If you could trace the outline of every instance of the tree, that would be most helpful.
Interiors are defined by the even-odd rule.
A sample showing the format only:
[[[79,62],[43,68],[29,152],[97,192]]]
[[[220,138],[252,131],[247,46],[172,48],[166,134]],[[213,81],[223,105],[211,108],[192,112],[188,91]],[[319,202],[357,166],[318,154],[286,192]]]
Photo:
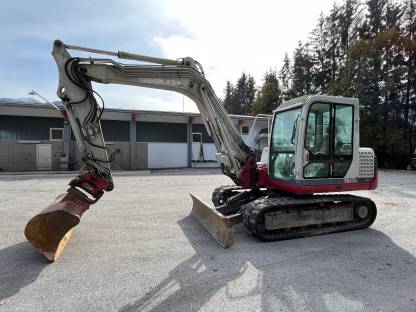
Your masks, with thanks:
[[[294,52],[293,61],[286,55],[279,73],[279,81],[273,71],[267,72],[262,86],[256,95],[252,110],[253,113],[271,112],[281,101],[303,95],[317,92],[358,98],[360,102],[360,137],[361,145],[371,147],[375,150],[380,164],[385,167],[406,167],[409,155],[415,152],[416,142],[416,0],[346,0],[334,5],[327,15],[321,14],[315,28],[311,32],[309,40],[305,44],[299,43]],[[240,111],[244,110],[243,100],[238,100]]]
[[[263,114],[271,114],[273,110],[277,108],[281,104],[282,100],[282,91],[280,87],[276,72],[271,70],[265,74],[264,78],[264,82],[261,88],[257,93],[252,109],[252,115]]]
[[[351,45],[358,39],[358,35],[361,21],[360,2],[357,0],[346,0],[340,7],[338,16],[339,22],[339,35],[340,43],[339,41],[341,57],[344,64],[348,55],[346,52]]]
[[[227,81],[226,87],[224,90],[225,95],[224,100],[224,105],[228,113],[233,114],[243,115],[250,114],[251,110],[251,106],[253,102],[255,94],[255,81],[253,77],[244,73],[242,73],[241,77],[237,81],[235,88],[230,81]]]
[[[403,81],[407,70],[402,62],[403,47],[401,34],[395,27],[387,31],[378,33],[373,39],[362,39],[356,42],[348,51],[348,61],[342,69],[338,80],[331,82],[329,88],[331,93],[360,98],[361,110],[360,116],[361,143],[374,148],[379,159],[381,165],[395,167],[406,162],[407,146],[405,134],[409,124],[402,117],[400,111],[404,88]]]
[[[366,38],[373,38],[377,34],[385,29],[385,15],[387,4],[387,0],[367,0],[366,3],[367,10],[366,19],[361,29],[361,37]]]
[[[336,80],[337,76],[342,63],[341,43],[340,32],[340,16],[341,14],[340,9],[334,2],[333,8],[332,8],[328,17],[327,16],[325,22],[325,26],[327,33],[328,39],[326,52],[325,57],[329,62],[330,80]]]
[[[404,47],[405,51],[404,56],[404,62],[406,69],[405,87],[402,112],[403,112],[404,119],[409,125],[408,129],[405,134],[409,148],[409,155],[416,153],[416,78],[416,6],[414,0],[407,0],[405,3],[403,8],[404,12],[403,16],[404,32]]]
[[[330,75],[330,63],[327,57],[329,47],[328,46],[329,39],[326,24],[326,20],[323,14],[321,14],[317,25],[311,34],[310,42],[311,50],[311,59],[313,63],[312,73],[314,89],[319,93],[326,93],[328,84],[331,78]]]
[[[295,51],[294,56],[294,62],[292,74],[292,92],[294,97],[296,97],[312,93],[313,80],[312,71],[313,62],[306,45],[303,45],[299,40],[298,46]]]
[[[223,102],[223,104],[228,113],[229,112],[230,112],[234,110],[234,109],[232,106],[233,102],[232,101],[234,89],[234,87],[228,79],[226,83],[226,87],[224,90],[225,96]]]
[[[235,91],[236,99],[240,105],[240,114],[246,115],[251,113],[251,108],[255,95],[256,90],[255,89],[255,80],[251,75],[247,75],[243,72],[241,77],[239,78],[237,82]]]
[[[281,86],[282,100],[286,101],[292,98],[291,82],[292,78],[292,70],[289,57],[288,58],[287,52],[283,61],[283,65],[280,71],[279,72],[279,77],[281,84]]]

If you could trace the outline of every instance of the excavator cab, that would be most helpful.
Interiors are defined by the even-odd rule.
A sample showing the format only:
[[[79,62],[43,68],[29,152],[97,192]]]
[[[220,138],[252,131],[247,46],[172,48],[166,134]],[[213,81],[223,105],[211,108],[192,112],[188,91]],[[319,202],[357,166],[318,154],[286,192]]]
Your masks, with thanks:
[[[359,103],[357,99],[351,98],[317,95],[313,95],[295,99],[284,103],[274,111],[272,131],[270,138],[268,166],[269,170],[269,181],[271,185],[283,184],[291,186],[290,191],[296,194],[309,194],[336,191],[350,190],[362,183],[371,183],[375,177],[375,160],[374,153],[370,148],[359,148]]]
[[[375,157],[373,149],[359,147],[359,99],[321,95],[310,95],[291,100],[280,105],[274,112],[272,128],[268,146],[263,150],[261,161],[257,164],[258,180],[255,188],[225,186],[215,189],[212,197],[215,208],[193,196],[193,214],[222,246],[229,247],[233,241],[233,232],[232,225],[242,221],[247,229],[262,240],[270,241],[366,228],[372,224],[376,215],[376,205],[369,199],[347,194],[319,195],[314,194],[356,190],[373,189],[377,187],[377,174]]]

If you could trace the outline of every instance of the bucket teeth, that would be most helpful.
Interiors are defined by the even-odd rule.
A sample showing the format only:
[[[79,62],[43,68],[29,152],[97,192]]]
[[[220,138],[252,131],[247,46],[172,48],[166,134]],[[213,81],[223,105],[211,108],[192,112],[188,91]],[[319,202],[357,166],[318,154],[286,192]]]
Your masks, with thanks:
[[[69,189],[67,193],[63,194],[58,197],[45,209],[31,219],[27,224],[25,228],[25,236],[32,244],[38,250],[50,261],[54,261],[58,259],[69,240],[71,236],[73,228],[79,223],[82,215],[90,206],[90,202],[88,198],[80,192],[74,189]]]
[[[193,194],[189,193],[193,201],[192,214],[203,226],[223,248],[227,248],[231,246],[234,242],[234,228],[230,220]]]

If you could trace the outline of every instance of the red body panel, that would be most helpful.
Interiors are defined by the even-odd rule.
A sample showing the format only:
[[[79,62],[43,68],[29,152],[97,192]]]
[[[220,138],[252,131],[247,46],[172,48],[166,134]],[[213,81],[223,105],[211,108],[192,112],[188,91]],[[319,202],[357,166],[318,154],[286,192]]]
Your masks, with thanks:
[[[247,188],[251,188],[256,186],[257,179],[258,173],[257,175],[258,166],[257,168],[256,156],[252,153],[246,160],[242,168],[240,178],[240,185],[243,187]]]
[[[102,196],[105,191],[112,191],[113,187],[112,183],[105,179],[92,172],[86,172],[81,174],[71,181],[69,184],[72,188],[79,188],[83,190],[95,198],[89,203],[92,204],[99,200]]]
[[[282,182],[278,180],[271,179],[268,172],[268,168],[266,166],[262,166],[258,168],[259,178],[257,185],[258,187],[263,188],[278,190],[288,192],[297,195],[305,195],[317,193],[340,192],[347,191],[368,190],[372,190],[376,188],[378,183],[378,173],[375,169],[373,180],[371,182],[359,183],[328,184],[316,185],[297,185],[289,183]]]

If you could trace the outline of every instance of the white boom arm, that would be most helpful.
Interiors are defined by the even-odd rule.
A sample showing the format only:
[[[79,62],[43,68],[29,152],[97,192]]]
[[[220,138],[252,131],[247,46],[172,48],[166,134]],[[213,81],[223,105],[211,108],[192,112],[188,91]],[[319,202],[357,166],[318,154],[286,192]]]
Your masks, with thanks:
[[[94,93],[98,94],[92,89],[91,82],[120,84],[168,90],[183,94],[195,101],[208,132],[212,137],[217,149],[217,160],[222,163],[223,172],[235,181],[239,181],[242,168],[249,157],[253,157],[254,153],[244,142],[220,101],[216,96],[210,84],[205,78],[201,65],[193,59],[188,57],[177,60],[171,60],[140,55],[123,52],[113,52],[67,45],[56,39],[52,54],[57,64],[59,73],[59,85],[57,93],[64,103],[65,108],[85,164],[85,169],[96,174],[109,182],[107,191],[113,188],[109,163],[113,160],[112,152],[105,145],[99,120],[104,109],[98,106]],[[120,58],[135,60],[154,64],[143,64],[133,65],[122,64],[111,59],[84,58],[72,57],[66,49],[72,49],[116,56]]]

